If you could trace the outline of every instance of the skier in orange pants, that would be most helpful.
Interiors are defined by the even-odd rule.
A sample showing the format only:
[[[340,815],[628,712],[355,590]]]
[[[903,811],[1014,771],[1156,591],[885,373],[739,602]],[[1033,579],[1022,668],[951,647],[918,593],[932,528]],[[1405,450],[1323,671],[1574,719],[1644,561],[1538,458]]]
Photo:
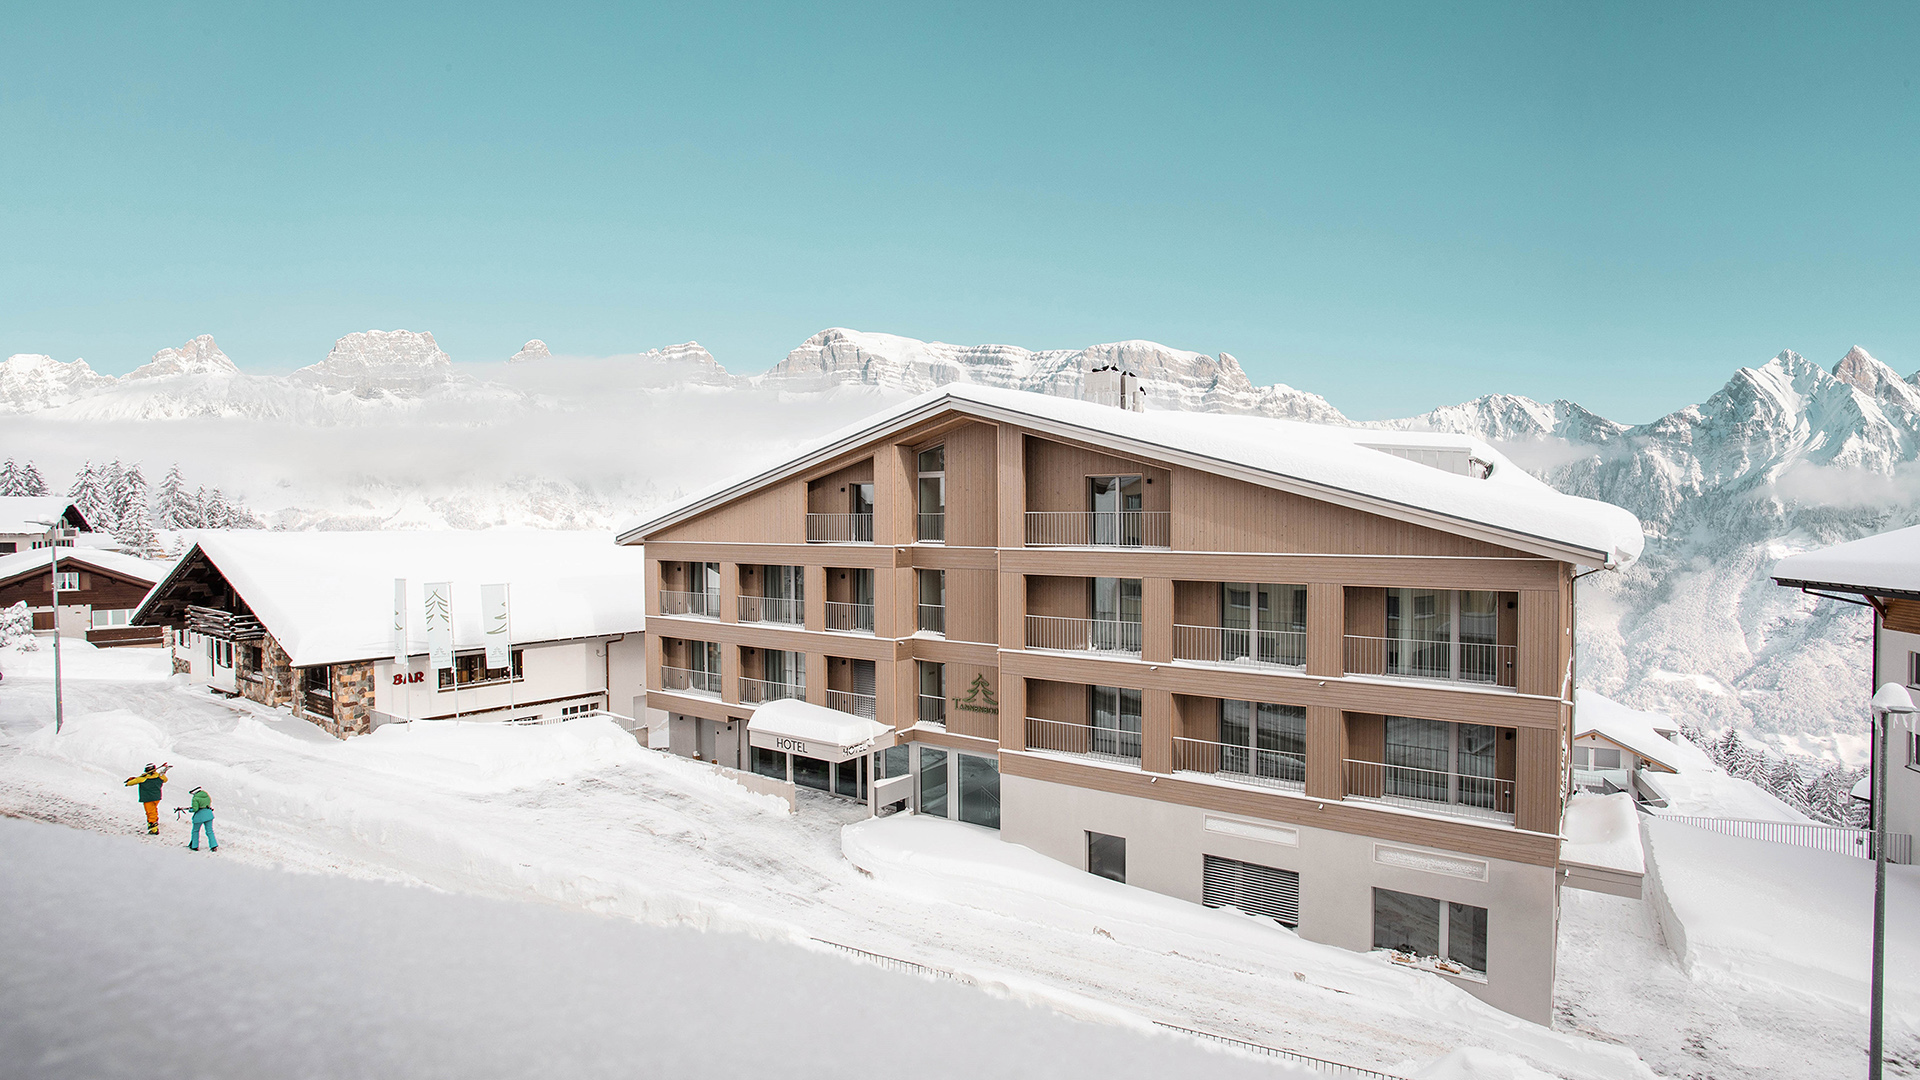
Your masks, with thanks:
[[[149,834],[157,835],[159,831],[158,805],[162,795],[162,788],[167,779],[166,771],[169,766],[165,763],[158,766],[149,763],[142,774],[127,779],[124,786],[138,786],[138,797],[145,809]]]

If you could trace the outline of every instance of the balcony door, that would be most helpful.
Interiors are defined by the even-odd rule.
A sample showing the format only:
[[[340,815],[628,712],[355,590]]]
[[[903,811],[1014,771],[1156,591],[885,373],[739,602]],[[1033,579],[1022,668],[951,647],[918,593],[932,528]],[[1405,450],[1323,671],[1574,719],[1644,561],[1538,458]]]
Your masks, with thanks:
[[[1221,700],[1219,717],[1220,771],[1298,782],[1305,780],[1305,707],[1238,700]]]
[[[1142,541],[1143,479],[1140,475],[1089,476],[1091,517],[1090,540],[1094,545],[1140,546]]]
[[[917,455],[917,482],[918,507],[916,540],[944,542],[944,527],[946,484],[944,446],[937,446],[921,452]]]
[[[1388,715],[1385,720],[1385,786],[1387,795],[1491,809],[1496,809],[1496,743],[1498,731],[1495,727]]]
[[[1090,582],[1091,648],[1095,650],[1108,650],[1135,653],[1141,650],[1142,579],[1120,578],[1091,578]]]
[[[1221,661],[1256,659],[1262,663],[1304,665],[1306,590],[1305,585],[1289,585],[1230,582],[1222,585]]]
[[[1498,643],[1498,594],[1490,591],[1465,591],[1394,588],[1386,590],[1386,624],[1385,663],[1387,674],[1489,683],[1498,681],[1501,671]]]
[[[1089,713],[1092,723],[1091,752],[1136,759],[1141,755],[1142,699],[1141,690],[1121,687],[1089,686]]]

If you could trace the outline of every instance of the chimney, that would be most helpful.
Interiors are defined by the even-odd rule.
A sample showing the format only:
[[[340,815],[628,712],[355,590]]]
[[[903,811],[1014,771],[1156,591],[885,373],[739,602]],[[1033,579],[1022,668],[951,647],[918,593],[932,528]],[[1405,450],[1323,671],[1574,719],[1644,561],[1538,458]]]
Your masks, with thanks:
[[[1111,364],[1103,364],[1089,372],[1085,380],[1086,400],[1136,412],[1144,411],[1144,393],[1137,375]]]

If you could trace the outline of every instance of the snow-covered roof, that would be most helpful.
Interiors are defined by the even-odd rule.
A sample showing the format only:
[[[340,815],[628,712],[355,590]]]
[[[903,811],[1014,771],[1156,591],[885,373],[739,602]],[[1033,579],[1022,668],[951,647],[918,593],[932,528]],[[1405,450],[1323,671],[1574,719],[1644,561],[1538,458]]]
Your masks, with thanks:
[[[164,578],[173,565],[169,562],[147,560],[119,552],[89,547],[63,547],[59,551],[62,569],[86,567],[123,577],[150,586]],[[0,556],[0,582],[47,568],[51,558],[49,549],[41,548]]]
[[[1788,557],[1776,564],[1771,576],[1777,584],[1792,586],[1809,586],[1880,595],[1903,595],[1920,600],[1920,525]]]
[[[1562,822],[1563,838],[1560,855],[1561,862],[1637,875],[1645,873],[1645,856],[1640,829],[1639,813],[1632,795],[1622,792],[1605,795],[1576,793],[1569,799]]]
[[[46,522],[57,520],[70,512],[84,521],[84,517],[69,498],[58,496],[0,496],[0,534],[42,533],[46,531]]]
[[[422,613],[424,583],[452,581],[455,648],[482,648],[480,586],[501,583],[510,585],[510,642],[517,644],[641,632],[645,626],[643,551],[615,545],[607,533],[530,530],[321,532],[203,531],[187,534],[299,667],[393,656],[394,579],[407,579],[410,656],[427,652]],[[168,590],[163,586],[150,594],[142,611]]]
[[[1623,565],[1638,557],[1645,540],[1637,517],[1619,506],[1560,493],[1519,468],[1484,441],[1461,435],[1330,426],[1256,416],[1172,411],[1136,412],[1052,395],[954,383],[916,397],[815,442],[779,466],[734,479],[678,501],[621,531],[624,544],[768,483],[802,472],[860,443],[948,410],[1052,432],[1083,442],[1213,472],[1586,565]],[[1493,467],[1485,478],[1447,472],[1397,456],[1378,447],[1463,450]]]
[[[1653,714],[1632,709],[1599,695],[1575,689],[1575,739],[1595,734],[1670,772],[1678,771],[1679,756],[1675,744],[1662,736],[1651,721]]]
[[[757,706],[748,722],[749,739],[755,745],[784,750],[804,756],[833,760],[840,760],[892,744],[894,729],[875,720],[795,699],[781,699]],[[778,746],[766,740],[780,741]]]

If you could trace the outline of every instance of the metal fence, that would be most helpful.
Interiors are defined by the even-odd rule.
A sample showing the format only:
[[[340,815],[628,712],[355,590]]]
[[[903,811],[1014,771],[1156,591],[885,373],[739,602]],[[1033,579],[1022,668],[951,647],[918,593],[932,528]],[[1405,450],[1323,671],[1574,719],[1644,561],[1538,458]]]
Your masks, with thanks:
[[[871,543],[873,539],[873,517],[872,513],[858,514],[847,513],[835,514],[822,514],[808,513],[807,518],[807,543]]]
[[[1060,651],[1120,653],[1138,657],[1142,647],[1142,623],[1135,621],[1031,615],[1026,615],[1026,644],[1028,648]]]
[[[1305,666],[1306,636],[1304,632],[1215,627],[1175,624],[1173,628],[1173,658],[1178,659],[1225,663],[1247,663],[1289,667]]]
[[[1408,677],[1510,686],[1515,686],[1517,650],[1515,646],[1408,637],[1389,638],[1346,635],[1344,641],[1344,669],[1346,673]]]
[[[1725,818],[1656,814],[1659,819],[1738,837],[1767,841],[1869,859],[1874,857],[1871,830],[1828,825]],[[1912,835],[1903,833],[1887,833],[1887,861],[1898,864],[1910,864],[1912,860]]]
[[[1165,548],[1169,547],[1170,513],[1163,511],[1028,511],[1025,515],[1025,543],[1030,546],[1103,546]]]
[[[829,602],[825,603],[825,629],[835,631],[873,633],[875,626],[875,606],[870,603]]]
[[[661,615],[689,615],[713,618],[720,617],[720,593],[716,591],[688,591],[662,590],[659,595]]]
[[[753,623],[763,622],[796,625],[804,625],[804,600],[799,599],[742,595],[738,597],[739,621]]]
[[[1226,780],[1296,791],[1304,790],[1306,767],[1304,755],[1240,745],[1223,744],[1213,741],[1175,737],[1173,749],[1173,768],[1175,772],[1193,772],[1218,776]]]

